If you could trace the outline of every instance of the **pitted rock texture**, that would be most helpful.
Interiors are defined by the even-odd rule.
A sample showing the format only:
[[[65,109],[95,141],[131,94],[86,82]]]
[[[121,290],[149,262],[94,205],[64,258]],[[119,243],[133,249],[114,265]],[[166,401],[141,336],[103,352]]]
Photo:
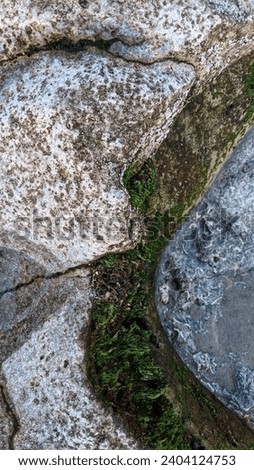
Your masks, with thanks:
[[[207,388],[229,407],[245,418],[250,426],[254,428],[254,361],[253,346],[254,324],[253,312],[254,298],[253,292],[254,280],[254,194],[253,189],[254,167],[254,127],[246,135],[225,165],[204,197],[169,244],[163,253],[156,272],[156,301],[160,318],[170,340],[182,359]]]
[[[15,424],[14,421],[13,416],[10,412],[8,404],[6,401],[4,387],[0,385],[0,450],[9,450],[12,438],[14,431]]]
[[[84,53],[74,54],[61,52],[41,53],[30,59],[20,59],[2,67],[0,71],[1,88],[0,121],[0,135],[1,203],[0,214],[2,246],[24,249],[24,241],[29,242],[28,252],[50,271],[61,271],[95,259],[108,252],[124,249],[132,245],[135,240],[135,226],[127,192],[122,186],[121,177],[126,167],[137,153],[141,161],[149,156],[162,140],[176,111],[186,97],[195,76],[192,66],[170,62],[148,66],[130,64],[94,49],[89,49]]]
[[[62,0],[2,0],[0,8],[0,97],[0,186],[1,196],[0,219],[0,346],[2,367],[0,405],[1,431],[0,446],[19,449],[92,449],[135,448],[136,444],[93,396],[85,372],[86,355],[81,339],[88,321],[91,297],[87,273],[68,269],[91,262],[107,253],[124,250],[134,245],[140,228],[122,181],[124,170],[134,161],[143,162],[155,152],[166,135],[175,116],[182,108],[195,81],[202,85],[230,62],[253,50],[253,1],[194,1],[136,0],[71,0],[67,2]],[[252,394],[251,375],[242,368],[235,382],[243,381]],[[97,48],[89,48],[90,41],[96,41]],[[202,357],[196,356],[196,363],[202,363]],[[181,334],[188,337],[187,326]],[[248,407],[248,396],[243,401]]]
[[[42,0],[29,0],[13,1],[11,9],[9,0],[3,0],[0,9],[1,39],[0,60],[6,60],[27,52],[35,47],[39,48],[58,40],[76,42],[83,39],[95,41],[103,39],[115,41],[111,48],[111,52],[128,60],[151,63],[173,57],[194,64],[198,69],[201,76],[213,73],[226,66],[231,60],[253,48],[253,26],[254,4],[253,0],[245,0],[241,1],[231,0],[220,1],[216,0],[175,0],[171,1],[163,0],[127,0],[71,0],[67,2],[60,0],[49,2]]]
[[[0,440],[1,448],[9,448],[8,440],[12,436],[12,448],[19,449],[121,449],[135,448],[135,442],[127,436],[119,421],[115,422],[110,412],[105,410],[95,398],[85,374],[85,354],[83,346],[85,330],[89,317],[91,302],[90,276],[88,270],[76,270],[66,275],[46,280],[36,294],[33,289],[33,284],[17,289],[15,306],[17,314],[12,325],[2,327],[2,333],[7,334],[11,332],[12,336],[18,336],[19,346],[13,341],[5,353],[1,355],[3,375],[1,379],[16,417],[16,431],[13,433],[13,423],[0,394],[0,425],[3,432]],[[23,322],[30,317],[28,331],[24,331]],[[23,312],[23,319],[19,316],[27,302],[27,308]]]

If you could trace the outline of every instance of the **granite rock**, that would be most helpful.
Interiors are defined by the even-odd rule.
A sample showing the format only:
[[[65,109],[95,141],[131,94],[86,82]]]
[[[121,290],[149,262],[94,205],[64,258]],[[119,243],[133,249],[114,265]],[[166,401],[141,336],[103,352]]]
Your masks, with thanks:
[[[12,9],[8,0],[3,0],[0,10],[1,38],[0,60],[7,60],[35,48],[47,47],[52,42],[66,41],[75,42],[82,40],[97,40],[115,41],[111,46],[111,52],[128,60],[149,63],[174,57],[179,60],[188,62],[196,66],[201,77],[223,68],[236,57],[253,48],[253,23],[254,5],[253,0],[204,0],[174,0],[169,2],[165,0],[128,0],[72,0],[68,2],[57,0],[50,2],[43,0],[30,0],[12,1]]]
[[[5,390],[3,386],[0,385],[0,450],[9,450],[11,446],[11,442],[15,427],[15,420],[14,416],[10,410],[8,403],[6,400]]]
[[[88,270],[76,270],[65,275],[44,280],[44,286],[39,289],[36,296],[32,289],[32,285],[16,289],[16,309],[18,313],[8,330],[6,321],[4,333],[12,338],[12,342],[1,356],[2,368],[1,387],[8,392],[8,401],[12,410],[1,410],[1,395],[0,398],[0,424],[4,430],[1,438],[8,442],[0,442],[0,448],[35,449],[125,449],[137,447],[135,441],[126,434],[120,421],[116,422],[110,410],[105,410],[95,397],[88,380],[86,376],[84,342],[91,304],[90,276]],[[21,306],[29,297],[33,302],[23,312],[23,318],[20,318]],[[18,341],[18,346],[14,341],[15,335]]]
[[[195,75],[192,66],[167,61],[149,66],[129,63],[93,48],[77,54],[62,52],[40,53],[29,59],[20,59],[2,67],[0,71],[1,88],[0,121],[1,142],[0,147],[1,195],[0,221],[1,225],[1,245],[6,248],[15,247],[23,252],[26,244],[27,253],[50,272],[61,272],[71,267],[86,263],[106,253],[128,248],[136,241],[135,216],[130,207],[128,194],[122,185],[122,174],[137,154],[140,161],[148,157],[162,140],[176,111],[182,104],[193,82]]]
[[[19,58],[3,65],[0,71],[1,81],[0,130],[1,203],[0,214],[1,231],[0,276],[0,352],[1,371],[0,380],[2,395],[0,406],[1,448],[30,449],[89,449],[136,448],[136,442],[128,437],[122,426],[95,398],[86,375],[85,339],[83,335],[89,320],[91,290],[83,271],[71,270],[78,265],[85,265],[106,253],[127,249],[137,241],[139,224],[136,213],[131,210],[128,193],[123,187],[122,176],[127,166],[135,159],[141,162],[150,156],[164,137],[175,114],[182,106],[195,78],[193,66],[168,61],[149,66],[130,64],[99,49],[86,47],[82,52],[51,51],[36,53],[31,57]]]
[[[194,83],[201,86],[230,63],[253,50],[253,1],[149,0],[145,3],[140,0],[52,0],[2,0],[0,8],[0,135],[1,206],[0,211],[0,364],[0,447],[22,449],[90,449],[137,448],[136,442],[128,436],[121,422],[116,422],[111,411],[104,409],[92,392],[86,374],[85,330],[88,323],[92,292],[86,265],[107,253],[122,251],[136,244],[140,229],[140,220],[131,208],[129,197],[122,183],[124,171],[133,162],[142,163],[155,152],[167,134],[173,120],[183,107]],[[188,319],[177,318],[166,326],[184,350],[186,343],[191,353],[193,367],[203,374],[215,376],[218,369],[217,361],[212,352],[198,348]],[[250,410],[254,388],[252,363],[239,362],[239,352],[229,352],[232,364],[238,364],[233,382],[235,388],[229,405],[235,409]],[[166,277],[160,287],[164,312],[172,301],[170,280]],[[251,269],[239,274],[237,282],[252,285]],[[177,286],[188,284],[188,275],[180,271],[173,289],[177,295]],[[216,308],[219,283],[213,283],[209,293]],[[183,303],[183,312],[187,311],[193,295],[190,291]],[[207,383],[220,396],[219,382]],[[207,298],[200,294],[197,305],[205,305]],[[206,251],[201,242],[200,253]],[[228,227],[235,223],[230,219]]]

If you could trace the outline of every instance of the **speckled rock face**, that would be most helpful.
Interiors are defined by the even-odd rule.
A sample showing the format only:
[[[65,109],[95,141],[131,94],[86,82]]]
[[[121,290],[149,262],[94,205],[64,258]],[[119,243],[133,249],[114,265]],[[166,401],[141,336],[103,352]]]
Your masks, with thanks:
[[[253,23],[254,5],[253,0],[238,1],[234,0],[196,0],[191,2],[187,0],[149,0],[145,2],[141,0],[71,0],[67,2],[60,0],[49,2],[42,0],[29,0],[13,1],[11,10],[8,0],[2,0],[0,12],[1,34],[0,60],[4,60],[22,53],[34,47],[41,47],[53,41],[65,40],[76,41],[83,39],[94,40],[115,40],[110,50],[115,54],[131,60],[149,63],[172,57],[194,64],[198,67],[201,76],[209,74],[225,65],[238,55],[253,47]]]
[[[119,421],[115,423],[111,414],[103,408],[94,396],[85,373],[85,360],[84,341],[85,329],[88,322],[91,303],[90,279],[88,270],[77,270],[59,277],[37,281],[37,290],[34,284],[16,289],[9,307],[16,315],[9,324],[5,315],[5,329],[2,325],[0,336],[6,335],[4,346],[4,339],[0,342],[1,348],[2,375],[0,379],[0,422],[1,429],[0,448],[31,449],[120,449],[136,448],[135,442],[127,436]],[[10,404],[15,413],[10,413]]]
[[[181,357],[198,378],[228,406],[246,419],[250,426],[254,428],[254,365],[253,344],[254,326],[253,313],[254,297],[253,293],[254,279],[253,227],[254,211],[253,183],[254,171],[254,129],[252,128],[234,152],[202,200],[167,247],[162,256],[156,274],[156,301],[161,320],[170,340]]]
[[[5,397],[3,391],[3,387],[1,387],[0,390],[0,450],[9,450],[10,448],[11,436],[13,435],[14,427],[13,417],[11,416],[10,415],[10,411],[8,406],[5,400]]]
[[[123,171],[138,152],[140,160],[150,155],[163,137],[176,110],[186,96],[194,79],[193,67],[186,65],[167,62],[146,67],[139,64],[129,64],[106,53],[93,49],[81,54],[60,53],[42,53],[30,59],[21,59],[9,65],[4,65],[0,71],[1,88],[0,123],[1,142],[0,147],[1,194],[0,220],[2,245],[17,248],[25,241],[30,242],[30,253],[50,270],[61,271],[70,267],[90,261],[110,251],[126,248],[135,241],[134,222],[127,193],[122,187],[121,178]]]
[[[242,1],[136,0],[52,0],[2,0],[0,7],[0,184],[1,197],[0,218],[0,387],[0,448],[35,449],[93,449],[134,448],[138,445],[127,436],[121,423],[115,422],[112,414],[106,411],[93,395],[86,376],[84,338],[91,305],[91,293],[87,264],[107,253],[123,251],[136,244],[140,230],[140,220],[131,208],[129,197],[122,183],[124,170],[134,161],[143,162],[156,151],[168,132],[174,117],[181,110],[194,83],[201,88],[207,79],[221,71],[229,63],[253,50],[253,0]],[[243,366],[240,375],[251,389],[252,384]],[[167,300],[167,288],[163,293],[163,303]]]

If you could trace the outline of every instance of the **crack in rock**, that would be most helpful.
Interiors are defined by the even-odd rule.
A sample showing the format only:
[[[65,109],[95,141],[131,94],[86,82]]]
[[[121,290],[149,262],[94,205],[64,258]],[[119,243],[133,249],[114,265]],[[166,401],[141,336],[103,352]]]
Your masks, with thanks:
[[[0,23],[2,24],[0,50],[0,60],[7,60],[24,53],[32,47],[40,49],[52,41],[65,41],[73,43],[81,41],[112,41],[110,52],[125,59],[142,63],[153,63],[171,58],[184,62],[192,62],[195,66],[199,77],[204,78],[217,73],[237,57],[253,50],[253,0],[245,0],[244,2],[211,0],[196,0],[192,2],[188,0],[174,0],[169,3],[162,0],[147,0],[145,4],[142,0],[115,1],[107,0],[92,0],[80,2],[76,0],[71,0],[67,3],[62,0],[47,2],[40,0],[32,0],[29,4],[24,0],[12,2],[12,9],[10,10],[8,0],[3,0],[0,9]]]
[[[54,273],[53,274],[37,276],[29,280],[28,282],[16,284],[14,287],[6,289],[2,291],[0,291],[0,298],[5,295],[9,293],[15,293],[16,291],[25,287],[28,287],[35,283],[40,283],[47,280],[58,278],[62,276],[66,276],[69,274],[74,275],[72,276],[78,277],[80,271],[81,272],[84,268],[84,270],[89,268],[89,264],[83,264],[73,267],[67,269],[67,270]]]
[[[18,54],[10,59],[3,60],[0,64],[6,64],[12,62],[16,60],[20,57],[31,57],[41,52],[62,51],[72,53],[84,52],[88,50],[92,47],[102,51],[106,51],[110,54],[110,48],[118,39],[103,40],[103,39],[93,41],[88,39],[81,39],[77,41],[74,41],[68,38],[63,38],[56,41],[50,41],[43,45],[39,46],[30,45],[25,51]]]
[[[90,387],[85,370],[86,355],[84,349],[84,336],[89,319],[92,294],[90,280],[90,271],[83,266],[31,279],[29,283],[9,290],[0,300],[0,355],[2,367],[0,402],[0,447],[4,449],[97,449],[119,449],[136,448],[136,443],[126,432],[122,423],[115,420],[111,410],[105,410],[95,397]],[[28,269],[28,260],[22,261],[22,252],[19,259],[17,251],[3,249],[0,267],[5,280],[6,275],[15,285],[15,279],[22,276],[22,271],[33,273],[41,268],[34,263],[32,269]]]

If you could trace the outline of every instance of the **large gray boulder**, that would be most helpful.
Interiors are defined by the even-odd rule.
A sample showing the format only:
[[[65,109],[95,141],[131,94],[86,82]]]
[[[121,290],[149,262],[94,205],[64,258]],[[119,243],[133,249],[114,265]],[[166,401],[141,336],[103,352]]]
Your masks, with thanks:
[[[15,415],[9,416],[9,423],[5,412],[3,422],[4,429],[3,436],[8,437],[10,447],[17,449],[120,449],[136,448],[135,442],[129,438],[119,422],[115,422],[110,411],[106,411],[96,398],[85,375],[85,365],[86,353],[83,346],[86,328],[88,323],[91,298],[89,287],[90,279],[88,270],[76,270],[68,274],[51,279],[41,280],[40,289],[36,290],[28,287],[21,287],[16,292],[16,308],[18,313],[15,324],[10,331],[6,326],[6,335],[12,338],[8,353],[1,355],[6,357],[2,365],[2,389],[6,395],[2,413],[4,413],[6,404],[11,403],[15,410]],[[18,346],[13,340],[16,335]],[[9,447],[3,442],[3,448]],[[23,319],[19,318],[21,310]]]
[[[88,263],[106,253],[126,249],[136,243],[138,225],[121,180],[125,168],[138,151],[140,162],[148,157],[162,139],[176,110],[181,107],[195,76],[192,66],[167,62],[146,67],[139,64],[129,64],[108,54],[92,48],[78,54],[63,52],[41,53],[30,59],[20,59],[1,67],[1,110],[0,120],[1,138],[0,159],[2,196],[0,214],[1,225],[0,294],[0,344],[2,371],[1,385],[3,402],[1,406],[2,448],[37,449],[133,448],[137,444],[128,438],[120,423],[115,423],[111,412],[105,411],[91,391],[86,375],[84,347],[80,341],[89,319],[91,286],[78,278],[87,278],[86,270],[68,274],[67,270],[79,265],[83,267]]]
[[[253,315],[254,295],[253,291],[254,281],[254,193],[253,189],[254,167],[254,130],[252,127],[229,159],[210,188],[194,211],[190,215],[163,253],[156,274],[156,301],[161,320],[170,340],[183,360],[205,386],[230,408],[246,419],[250,426],[254,428],[254,357],[253,350],[254,320]]]
[[[24,243],[28,244],[27,250],[50,271],[60,271],[93,260],[108,252],[128,248],[135,240],[135,225],[126,190],[123,189],[121,179],[124,170],[138,153],[140,161],[148,157],[161,142],[176,110],[181,106],[193,82],[195,75],[192,66],[167,61],[149,66],[131,64],[95,49],[77,54],[62,52],[41,53],[30,59],[21,59],[3,66],[0,71],[1,89],[0,130],[1,134],[0,153],[1,187],[2,193],[0,213],[2,246],[19,248],[23,251]]]

